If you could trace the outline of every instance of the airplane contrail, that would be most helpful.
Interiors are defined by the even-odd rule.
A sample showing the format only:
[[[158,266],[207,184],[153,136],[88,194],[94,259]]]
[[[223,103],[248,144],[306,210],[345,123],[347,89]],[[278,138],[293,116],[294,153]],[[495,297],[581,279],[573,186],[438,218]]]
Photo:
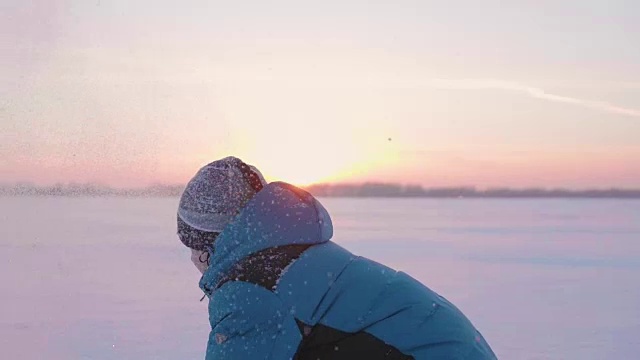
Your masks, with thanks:
[[[597,101],[577,98],[549,93],[542,89],[528,86],[512,82],[490,79],[463,79],[459,80],[445,79],[436,79],[431,82],[436,88],[455,89],[496,89],[521,92],[526,94],[531,97],[544,100],[569,104],[600,111],[621,115],[633,117],[640,117],[640,109],[636,109],[623,107],[603,101]]]

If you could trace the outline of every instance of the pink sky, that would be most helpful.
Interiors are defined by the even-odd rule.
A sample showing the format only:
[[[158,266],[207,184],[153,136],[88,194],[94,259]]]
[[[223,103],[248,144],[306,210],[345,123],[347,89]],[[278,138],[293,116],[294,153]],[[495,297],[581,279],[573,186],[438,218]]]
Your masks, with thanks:
[[[327,181],[382,181],[447,186],[640,187],[640,51],[636,44],[640,26],[633,16],[640,8],[627,2],[609,2],[605,11],[596,4],[557,4],[522,1],[518,5],[492,7],[469,1],[451,7],[439,2],[404,1],[373,5],[361,1],[325,2],[309,7],[292,1],[246,6],[231,3],[191,8],[162,0],[150,2],[9,1],[0,18],[0,77],[4,84],[0,89],[0,182],[29,181],[42,184],[61,182],[95,182],[117,186],[142,186],[152,183],[184,183],[202,164],[233,154],[261,168],[268,178],[302,184]]]

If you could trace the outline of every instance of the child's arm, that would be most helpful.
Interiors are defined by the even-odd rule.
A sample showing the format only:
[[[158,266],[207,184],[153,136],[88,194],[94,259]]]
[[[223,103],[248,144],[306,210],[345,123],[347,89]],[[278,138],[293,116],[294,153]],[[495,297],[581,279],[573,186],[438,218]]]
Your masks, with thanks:
[[[207,348],[206,360],[289,359],[294,356],[301,340],[301,334],[293,316],[284,307],[278,296],[266,289],[253,284],[237,281],[226,284],[215,292],[209,303],[210,319],[212,326]]]

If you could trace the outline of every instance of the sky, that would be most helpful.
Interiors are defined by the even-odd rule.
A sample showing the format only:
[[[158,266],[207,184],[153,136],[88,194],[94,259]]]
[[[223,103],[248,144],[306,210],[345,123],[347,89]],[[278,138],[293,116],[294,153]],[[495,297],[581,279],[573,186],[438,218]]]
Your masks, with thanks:
[[[42,184],[61,182],[88,182],[119,186],[142,186],[155,183],[184,184],[202,164],[233,154],[260,168],[269,180],[281,180],[303,185],[320,182],[395,182],[428,186],[593,187],[640,187],[640,2],[617,0],[432,1],[428,0],[359,1],[275,1],[57,0],[3,0],[0,4],[0,183],[27,181]]]

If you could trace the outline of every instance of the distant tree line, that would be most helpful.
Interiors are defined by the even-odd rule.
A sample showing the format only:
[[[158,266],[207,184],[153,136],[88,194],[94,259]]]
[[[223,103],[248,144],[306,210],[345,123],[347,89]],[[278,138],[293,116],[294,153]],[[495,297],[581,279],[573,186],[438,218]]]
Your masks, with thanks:
[[[355,197],[359,198],[374,197],[407,198],[419,197],[428,198],[603,198],[640,199],[640,189],[594,189],[580,190],[529,188],[520,189],[508,188],[498,188],[478,189],[474,187],[446,187],[426,188],[419,185],[405,185],[389,183],[364,183],[362,184],[320,184],[308,186],[306,190],[318,197]],[[180,195],[184,189],[184,185],[153,185],[141,188],[113,188],[108,186],[92,184],[58,184],[50,186],[39,186],[28,183],[0,185],[0,195],[7,196],[88,196],[92,197],[103,196],[152,197],[175,197]]]
[[[474,187],[451,187],[425,188],[419,185],[406,185],[383,183],[366,183],[362,184],[322,184],[309,186],[306,190],[315,195],[321,197],[414,197],[437,198],[633,198],[640,199],[640,189],[602,189],[580,190],[556,189],[528,188],[521,189],[505,188],[478,189]]]
[[[57,184],[50,186],[38,186],[28,183],[20,183],[13,185],[0,185],[0,195],[11,196],[53,196],[84,197],[113,196],[142,197],[170,197],[179,196],[185,187],[181,185],[153,185],[142,188],[114,188],[107,186],[92,184],[77,184],[73,183],[67,184]]]

